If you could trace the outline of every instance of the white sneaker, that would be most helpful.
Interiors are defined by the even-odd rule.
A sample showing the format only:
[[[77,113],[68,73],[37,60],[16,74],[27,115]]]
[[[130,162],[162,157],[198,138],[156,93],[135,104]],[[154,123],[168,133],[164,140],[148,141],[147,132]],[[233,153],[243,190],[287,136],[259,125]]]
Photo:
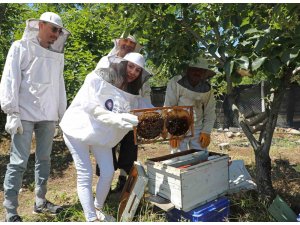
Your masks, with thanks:
[[[104,222],[116,222],[116,219],[112,216],[105,213],[101,210],[96,209],[96,214],[99,220],[99,221]]]

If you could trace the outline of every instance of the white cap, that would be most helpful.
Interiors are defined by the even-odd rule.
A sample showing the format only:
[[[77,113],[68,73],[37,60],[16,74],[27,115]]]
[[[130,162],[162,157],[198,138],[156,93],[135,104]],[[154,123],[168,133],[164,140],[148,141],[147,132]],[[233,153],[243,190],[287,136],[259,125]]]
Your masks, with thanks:
[[[61,28],[69,33],[71,32],[69,31],[65,28],[63,26],[62,20],[60,16],[52,12],[46,12],[41,15],[39,20],[42,21],[50,23],[52,23],[52,24]]]
[[[51,23],[59,27],[63,28],[63,24],[61,19],[60,16],[52,12],[46,12],[41,15],[39,20],[42,21]]]

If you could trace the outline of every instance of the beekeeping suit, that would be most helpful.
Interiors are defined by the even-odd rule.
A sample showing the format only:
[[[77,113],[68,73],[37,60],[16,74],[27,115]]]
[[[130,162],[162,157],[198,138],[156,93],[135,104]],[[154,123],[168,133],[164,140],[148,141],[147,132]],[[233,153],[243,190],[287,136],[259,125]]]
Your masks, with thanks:
[[[14,42],[9,50],[2,77],[0,89],[0,97],[2,110],[9,115],[16,114],[21,120],[34,121],[56,121],[62,118],[66,107],[66,96],[63,76],[64,62],[64,55],[63,53],[64,45],[71,32],[62,27],[58,20],[53,19],[49,19],[50,11],[45,18],[41,17],[40,20],[34,19],[30,19],[26,21],[26,27],[22,39]],[[54,43],[47,49],[41,46],[37,37],[39,30],[38,25],[39,21],[44,21],[51,22],[62,28],[62,33]]]
[[[138,96],[127,93],[119,88],[123,86],[124,79],[123,75],[119,74],[112,65],[108,68],[103,68],[96,71],[95,70],[88,74],[84,83],[77,94],[72,103],[66,112],[60,124],[61,127],[64,133],[89,145],[105,146],[112,148],[121,140],[128,131],[132,130],[134,125],[137,125],[137,117],[129,113],[133,109],[138,107]]]
[[[41,15],[39,19],[30,19],[26,21],[26,27],[21,40],[15,41],[10,48],[7,57],[2,76],[0,87],[0,94],[1,108],[7,115],[7,121],[4,129],[11,134],[10,163],[7,166],[7,170],[3,184],[4,190],[4,200],[3,205],[6,210],[6,220],[9,221],[15,217],[19,217],[17,210],[19,204],[18,199],[18,195],[29,158],[33,133],[36,141],[35,156],[35,205],[34,210],[38,211],[38,208],[43,207],[46,203],[47,182],[50,172],[52,145],[56,122],[63,117],[67,105],[64,81],[63,77],[64,61],[63,49],[70,32],[64,28],[60,16],[52,12],[46,12]],[[55,205],[54,213],[63,208]]]
[[[206,150],[206,148],[209,144],[210,140],[210,134],[214,124],[216,116],[215,111],[215,107],[216,103],[214,97],[213,91],[210,85],[207,81],[201,81],[197,86],[191,86],[188,80],[187,76],[178,75],[172,78],[169,82],[167,86],[166,94],[165,99],[164,106],[193,106],[194,126],[195,131],[193,138],[186,138],[180,142],[179,150],[196,149]],[[207,75],[211,76],[215,74],[214,72],[209,69],[206,60],[202,59],[197,59],[197,63],[191,62],[188,67],[200,68],[205,69],[209,74]],[[202,135],[205,135],[205,143],[204,147],[199,144],[199,139],[203,138]]]

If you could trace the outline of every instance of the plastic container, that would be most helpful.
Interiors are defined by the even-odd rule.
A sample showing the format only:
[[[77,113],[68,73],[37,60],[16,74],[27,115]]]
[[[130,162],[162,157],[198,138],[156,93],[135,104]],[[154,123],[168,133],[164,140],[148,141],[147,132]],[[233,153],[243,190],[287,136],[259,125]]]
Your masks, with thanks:
[[[169,211],[166,215],[168,221],[171,222],[181,222],[185,221],[196,222],[218,222],[227,221],[227,219],[229,215],[229,208],[230,202],[228,198],[224,197],[220,197],[220,198],[214,200],[194,209],[190,210],[189,212],[185,212],[181,210],[176,209],[176,208]]]

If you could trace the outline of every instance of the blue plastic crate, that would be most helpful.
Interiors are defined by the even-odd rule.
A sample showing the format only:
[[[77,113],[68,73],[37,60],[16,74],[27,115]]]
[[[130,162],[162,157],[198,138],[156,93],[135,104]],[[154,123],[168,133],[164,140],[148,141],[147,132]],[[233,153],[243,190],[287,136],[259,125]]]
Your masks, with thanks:
[[[181,210],[176,209],[176,208],[169,211],[166,215],[168,221],[171,222],[185,221],[196,222],[219,222],[226,221],[229,215],[229,207],[230,203],[228,198],[224,197],[220,197],[220,198],[214,200],[196,208],[187,212],[185,212]]]

